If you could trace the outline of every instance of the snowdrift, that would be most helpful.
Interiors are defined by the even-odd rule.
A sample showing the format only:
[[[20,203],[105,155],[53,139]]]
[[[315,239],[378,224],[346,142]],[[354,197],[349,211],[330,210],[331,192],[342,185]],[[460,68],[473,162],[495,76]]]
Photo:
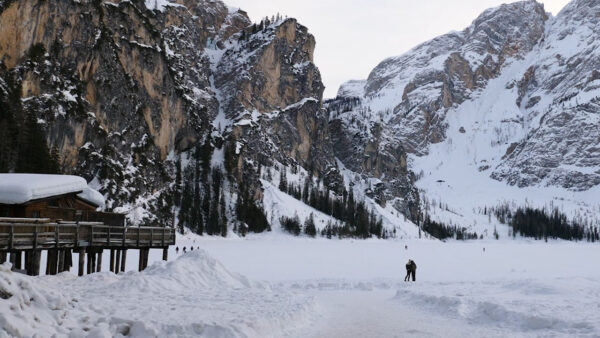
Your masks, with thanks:
[[[0,296],[8,299],[0,301],[0,337],[49,337],[54,335],[76,337],[154,337],[165,336],[194,337],[261,337],[280,334],[304,323],[314,304],[311,299],[286,292],[275,292],[269,285],[249,281],[243,276],[229,272],[217,261],[201,249],[184,255],[171,262],[157,262],[142,272],[133,272],[117,275],[107,272],[94,274],[79,278],[67,272],[56,276],[32,277],[11,272],[9,263],[0,266]]]

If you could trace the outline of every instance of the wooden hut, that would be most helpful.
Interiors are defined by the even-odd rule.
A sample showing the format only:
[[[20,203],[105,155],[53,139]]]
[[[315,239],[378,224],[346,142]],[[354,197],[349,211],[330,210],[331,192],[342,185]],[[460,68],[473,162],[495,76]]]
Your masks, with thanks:
[[[17,174],[0,174],[0,217],[21,218],[45,218],[53,221],[87,221],[102,222],[107,225],[116,226],[125,226],[125,214],[111,213],[99,211],[104,205],[104,200],[101,194],[89,188],[85,180],[81,177],[65,175]]]

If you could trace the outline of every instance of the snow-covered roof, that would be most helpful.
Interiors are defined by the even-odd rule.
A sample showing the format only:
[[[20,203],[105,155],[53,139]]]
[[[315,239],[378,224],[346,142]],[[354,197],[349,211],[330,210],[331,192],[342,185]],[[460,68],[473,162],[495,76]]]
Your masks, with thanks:
[[[104,205],[104,200],[102,197],[102,203],[96,203],[102,196],[97,192],[89,192],[93,190],[88,188],[86,180],[79,176],[65,175],[25,174],[0,174],[0,204],[21,204],[33,200],[77,192],[81,192],[80,197],[95,204]]]
[[[106,208],[105,207],[105,199],[103,195],[99,192],[93,189],[88,186],[86,186],[86,188],[80,193],[77,196],[82,199],[96,205],[102,209]]]

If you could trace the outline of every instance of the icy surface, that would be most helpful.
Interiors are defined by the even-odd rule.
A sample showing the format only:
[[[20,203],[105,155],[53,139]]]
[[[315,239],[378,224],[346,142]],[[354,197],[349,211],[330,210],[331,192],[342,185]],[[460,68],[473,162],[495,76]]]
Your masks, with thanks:
[[[28,201],[52,196],[78,192],[86,190],[87,186],[86,180],[78,176],[64,175],[21,174],[0,174],[0,204],[20,204]]]

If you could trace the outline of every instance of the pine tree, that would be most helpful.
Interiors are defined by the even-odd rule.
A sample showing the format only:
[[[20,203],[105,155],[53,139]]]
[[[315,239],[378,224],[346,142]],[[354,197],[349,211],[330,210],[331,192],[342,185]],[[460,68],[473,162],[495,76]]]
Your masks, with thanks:
[[[61,173],[60,164],[61,160],[60,159],[60,155],[58,147],[54,146],[53,145],[50,155],[50,159],[49,168],[48,172],[52,174],[59,174]]]
[[[223,190],[221,191],[220,204],[220,233],[222,237],[226,237],[228,229],[227,228],[226,204],[225,197],[225,196]]]
[[[309,216],[305,221],[304,226],[304,233],[309,236],[311,237],[315,237],[317,232],[314,220],[314,216],[312,212],[311,212]]]
[[[287,186],[288,188],[287,179],[287,175],[286,173],[287,169],[286,167],[282,167],[280,175],[279,190],[287,193]]]
[[[180,159],[176,161],[176,175],[175,179],[174,196],[174,202],[175,206],[179,207],[181,205],[182,183],[182,174],[181,161]]]

